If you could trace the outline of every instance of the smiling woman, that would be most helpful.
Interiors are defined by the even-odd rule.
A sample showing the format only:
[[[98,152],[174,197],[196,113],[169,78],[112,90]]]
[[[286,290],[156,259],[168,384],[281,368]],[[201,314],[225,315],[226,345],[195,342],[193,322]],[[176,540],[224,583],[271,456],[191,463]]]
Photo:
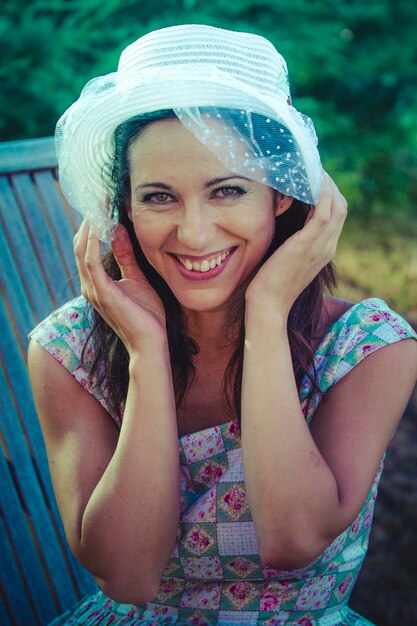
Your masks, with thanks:
[[[347,606],[350,594],[366,551],[383,455],[409,397],[415,378],[417,347],[412,329],[379,298],[351,305],[324,293],[335,283],[332,261],[346,214],[346,202],[331,179],[321,170],[314,127],[291,104],[285,62],[269,42],[259,36],[190,24],[156,31],[131,44],[122,54],[117,73],[92,80],[56,125],[61,185],[70,203],[86,217],[73,243],[83,294],[52,314],[32,332],[29,359],[32,386],[44,434],[56,496],[69,543],[76,557],[95,575],[99,589],[53,624],[260,624],[356,626],[370,624]],[[111,248],[101,257],[100,240],[111,240]]]

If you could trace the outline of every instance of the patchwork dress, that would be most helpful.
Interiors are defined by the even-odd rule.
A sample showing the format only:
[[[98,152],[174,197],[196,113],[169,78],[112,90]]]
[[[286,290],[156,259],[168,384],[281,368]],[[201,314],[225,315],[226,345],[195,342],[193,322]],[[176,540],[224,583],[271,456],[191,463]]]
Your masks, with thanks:
[[[126,626],[158,624],[216,625],[311,626],[363,626],[372,624],[346,606],[366,553],[382,463],[359,514],[352,524],[334,540],[315,562],[305,568],[287,571],[268,568],[260,560],[257,538],[245,491],[239,426],[237,420],[180,437],[177,443],[181,470],[181,515],[175,548],[164,572],[158,593],[152,602],[137,606],[117,603],[98,591],[85,598],[74,608],[55,620],[54,625]],[[300,389],[300,401],[307,423],[311,424],[324,393],[371,353],[387,345],[416,335],[409,325],[380,299],[372,298],[354,305],[337,320],[323,338],[315,354],[320,389],[314,394],[306,377]],[[92,322],[91,308],[80,296],[61,307],[32,331],[31,336],[49,352],[111,413],[105,386],[97,387],[88,375],[95,351],[90,342],[82,368],[80,363],[81,351]]]

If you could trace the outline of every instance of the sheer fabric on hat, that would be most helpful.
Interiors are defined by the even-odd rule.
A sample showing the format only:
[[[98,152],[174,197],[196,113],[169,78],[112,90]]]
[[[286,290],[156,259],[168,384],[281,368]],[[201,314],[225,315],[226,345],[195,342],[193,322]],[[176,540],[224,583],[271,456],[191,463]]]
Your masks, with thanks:
[[[194,107],[173,109],[178,118],[206,147],[210,149],[228,170],[271,187],[282,193],[312,205],[317,203],[320,193],[320,186],[311,187],[311,180],[319,181],[321,176],[311,177],[311,167],[320,163],[317,159],[317,139],[313,124],[309,118],[288,105],[288,113],[292,118],[292,128],[298,125],[303,145],[301,150],[296,135],[289,131],[284,123],[248,110],[233,110],[216,107]],[[308,136],[310,146],[305,144]]]

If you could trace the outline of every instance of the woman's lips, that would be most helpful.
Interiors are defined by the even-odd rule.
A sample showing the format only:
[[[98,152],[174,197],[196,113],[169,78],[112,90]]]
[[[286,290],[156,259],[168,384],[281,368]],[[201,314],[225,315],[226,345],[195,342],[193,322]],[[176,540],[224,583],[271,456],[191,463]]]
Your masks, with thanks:
[[[234,253],[237,248],[232,248],[218,255],[208,256],[200,262],[189,257],[181,257],[181,261],[178,256],[171,253],[171,256],[174,260],[175,264],[181,275],[190,280],[194,280],[198,281],[205,280],[209,280],[216,277],[225,269]]]

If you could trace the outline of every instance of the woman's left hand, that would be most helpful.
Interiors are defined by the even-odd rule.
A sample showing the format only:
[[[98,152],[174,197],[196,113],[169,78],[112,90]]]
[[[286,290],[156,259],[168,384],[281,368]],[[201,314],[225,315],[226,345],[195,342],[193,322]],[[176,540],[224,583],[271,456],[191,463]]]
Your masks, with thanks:
[[[332,260],[336,252],[337,243],[347,214],[347,203],[335,184],[328,174],[324,173],[322,191],[318,204],[312,208],[308,215],[304,226],[282,244],[260,268],[246,290],[246,308],[258,308],[272,307],[286,318],[295,300],[326,264]]]

